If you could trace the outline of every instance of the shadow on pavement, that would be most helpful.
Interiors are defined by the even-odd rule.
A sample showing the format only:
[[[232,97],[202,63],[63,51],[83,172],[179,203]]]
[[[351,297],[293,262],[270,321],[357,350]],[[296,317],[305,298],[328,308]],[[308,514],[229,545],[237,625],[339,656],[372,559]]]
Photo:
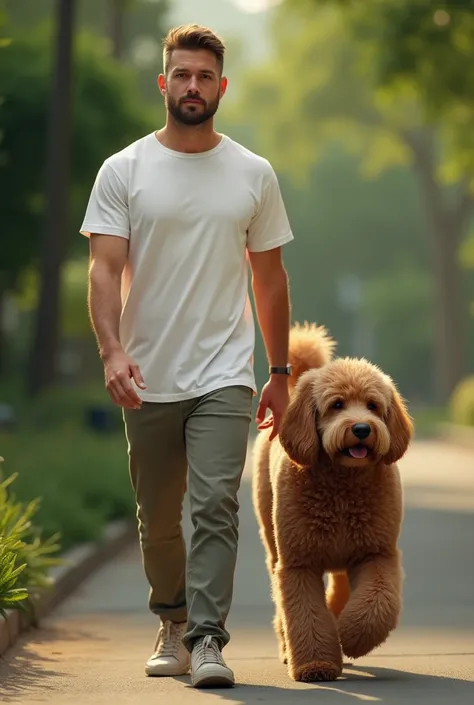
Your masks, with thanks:
[[[232,703],[236,705],[257,705],[261,703],[282,703],[294,705],[301,703],[321,703],[321,705],[348,705],[352,702],[377,703],[384,705],[399,705],[403,703],[410,705],[430,703],[430,705],[446,705],[450,702],[469,703],[474,702],[474,682],[436,676],[431,676],[387,668],[365,667],[356,667],[352,666],[347,674],[337,682],[293,685],[292,681],[288,681],[288,687],[279,687],[264,685],[240,684],[230,690],[204,690],[199,692],[208,696],[205,702],[211,704],[218,701]]]
[[[49,692],[55,692],[55,677],[63,676],[63,673],[53,669],[58,659],[42,655],[41,657],[26,645],[14,651],[14,657],[7,660],[7,668],[2,669],[0,684],[0,702],[21,702],[21,694],[26,691],[39,690],[46,700]]]
[[[62,659],[65,646],[72,642],[87,642],[91,644],[107,640],[95,633],[79,628],[63,627],[55,625],[46,624],[39,629],[32,629],[23,636],[20,642],[0,660],[0,702],[21,702],[20,697],[22,693],[34,690],[40,691],[46,701],[49,690],[53,693],[56,689],[54,677],[64,677],[64,670],[55,670],[55,666],[64,666]],[[36,645],[42,649],[40,653],[35,649]],[[68,677],[75,677],[68,673]],[[50,655],[45,654],[46,649]]]

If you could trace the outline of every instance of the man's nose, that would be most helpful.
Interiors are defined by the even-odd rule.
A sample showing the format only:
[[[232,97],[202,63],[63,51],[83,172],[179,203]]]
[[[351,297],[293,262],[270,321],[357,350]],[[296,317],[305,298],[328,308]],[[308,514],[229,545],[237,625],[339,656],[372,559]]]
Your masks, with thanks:
[[[191,93],[196,94],[194,93],[199,93],[199,89],[198,82],[196,77],[192,76],[190,79],[188,86],[188,92]]]

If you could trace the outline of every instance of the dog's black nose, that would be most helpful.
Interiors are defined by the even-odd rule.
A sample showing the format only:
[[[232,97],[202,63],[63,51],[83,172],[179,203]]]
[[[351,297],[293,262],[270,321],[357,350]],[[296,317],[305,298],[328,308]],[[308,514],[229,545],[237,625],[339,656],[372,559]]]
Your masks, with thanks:
[[[360,440],[364,440],[369,436],[371,432],[371,428],[369,424],[363,423],[357,423],[352,426],[352,431],[354,435]]]

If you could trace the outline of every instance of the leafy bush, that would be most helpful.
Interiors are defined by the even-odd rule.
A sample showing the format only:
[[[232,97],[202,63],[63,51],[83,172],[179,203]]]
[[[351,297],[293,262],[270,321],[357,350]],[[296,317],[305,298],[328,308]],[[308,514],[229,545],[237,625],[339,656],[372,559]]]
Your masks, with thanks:
[[[42,498],[37,508],[36,520],[46,535],[61,533],[63,551],[77,544],[98,539],[108,522],[125,517],[134,518],[135,506],[129,478],[126,449],[123,432],[101,436],[78,425],[66,425],[41,430],[21,427],[17,433],[6,435],[1,439],[2,454],[8,458],[8,464],[21,469],[15,487],[18,498],[22,501],[29,502],[38,495]]]
[[[28,594],[26,589],[17,587],[19,576],[26,566],[23,564],[16,567],[17,559],[17,550],[19,546],[19,542],[9,538],[0,537],[0,614],[6,618],[6,610],[22,606],[22,601],[27,600]]]
[[[469,376],[460,382],[453,393],[450,402],[450,413],[452,422],[456,424],[463,425],[474,426],[474,376]]]
[[[25,608],[28,600],[36,596],[39,590],[47,588],[49,584],[48,569],[61,560],[52,556],[60,550],[58,534],[44,540],[39,529],[32,520],[40,505],[40,499],[36,498],[25,504],[17,501],[15,497],[9,490],[10,485],[17,479],[18,475],[14,474],[0,482],[0,614],[5,615],[7,608]]]

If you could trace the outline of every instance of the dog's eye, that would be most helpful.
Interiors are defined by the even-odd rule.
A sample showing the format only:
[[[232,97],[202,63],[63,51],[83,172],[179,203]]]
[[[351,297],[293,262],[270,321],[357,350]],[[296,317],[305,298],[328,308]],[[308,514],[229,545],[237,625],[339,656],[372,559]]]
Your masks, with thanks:
[[[342,400],[338,400],[334,402],[333,407],[335,409],[342,409],[344,405]]]
[[[377,406],[375,402],[371,401],[367,403],[367,406],[368,410],[372,411],[376,411],[377,410]]]

